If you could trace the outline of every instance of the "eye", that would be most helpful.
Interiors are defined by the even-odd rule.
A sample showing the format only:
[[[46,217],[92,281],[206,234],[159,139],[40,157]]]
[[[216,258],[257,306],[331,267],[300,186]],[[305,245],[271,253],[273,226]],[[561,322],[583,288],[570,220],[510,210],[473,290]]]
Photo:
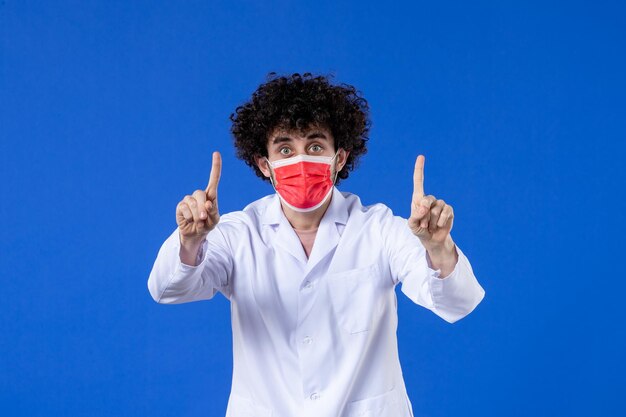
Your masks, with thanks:
[[[320,152],[324,149],[319,145],[317,144],[310,146],[310,150],[314,152]]]
[[[279,152],[280,153],[283,155],[289,155],[291,152],[290,148],[286,147],[284,147],[280,149]]]

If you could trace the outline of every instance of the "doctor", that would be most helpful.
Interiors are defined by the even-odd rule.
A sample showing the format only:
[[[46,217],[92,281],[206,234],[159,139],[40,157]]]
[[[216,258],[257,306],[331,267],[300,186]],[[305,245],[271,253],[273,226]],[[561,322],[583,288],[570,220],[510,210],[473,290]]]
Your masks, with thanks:
[[[469,261],[450,236],[455,213],[450,205],[424,192],[424,155],[416,158],[409,220],[394,215],[383,203],[364,207],[356,195],[338,190],[335,185],[353,169],[360,156],[365,153],[369,123],[367,103],[352,86],[331,84],[327,78],[304,75],[279,76],[273,75],[257,89],[249,102],[239,107],[231,117],[238,156],[254,169],[258,176],[271,182],[276,193],[251,203],[241,211],[219,215],[217,194],[222,162],[219,152],[214,153],[208,186],[184,197],[176,207],[177,228],[161,247],[148,280],[149,292],[157,303],[172,304],[211,299],[218,291],[230,300],[233,337],[233,381],[226,415],[230,417],[259,416],[351,417],[356,416],[408,417],[413,415],[401,371],[396,340],[397,316],[395,286],[399,284],[404,295],[451,323],[469,314],[481,301],[485,293],[475,278]]]

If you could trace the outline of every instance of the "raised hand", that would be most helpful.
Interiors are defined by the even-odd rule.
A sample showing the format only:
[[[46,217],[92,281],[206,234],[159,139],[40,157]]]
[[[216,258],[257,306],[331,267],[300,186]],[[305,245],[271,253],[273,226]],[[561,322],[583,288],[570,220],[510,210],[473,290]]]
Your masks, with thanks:
[[[411,205],[411,214],[408,220],[408,225],[411,230],[422,242],[427,249],[432,248],[442,247],[447,240],[452,228],[454,216],[453,208],[442,200],[438,200],[432,195],[424,196],[424,166],[425,158],[423,155],[419,155],[416,160],[413,178],[414,187]]]
[[[192,195],[186,195],[178,204],[176,208],[176,219],[180,232],[181,243],[189,242],[194,243],[203,241],[206,236],[218,223],[220,218],[218,209],[217,198],[217,191],[221,172],[222,160],[219,152],[213,152],[212,167],[208,184],[205,190],[195,190]]]

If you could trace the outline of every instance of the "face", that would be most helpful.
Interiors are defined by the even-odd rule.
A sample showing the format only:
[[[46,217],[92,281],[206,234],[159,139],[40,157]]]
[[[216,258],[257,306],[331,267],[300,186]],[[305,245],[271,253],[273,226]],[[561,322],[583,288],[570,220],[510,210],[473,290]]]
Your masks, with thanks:
[[[267,145],[268,156],[267,159],[271,162],[292,157],[299,155],[324,156],[331,157],[335,155],[334,139],[331,132],[327,129],[322,127],[312,127],[302,132],[296,131],[289,131],[282,129],[275,129],[269,137]],[[340,149],[336,158],[336,167],[337,171],[341,170],[345,164],[349,153],[343,149]],[[264,157],[257,157],[257,165],[266,177],[270,177],[270,171],[267,162]]]

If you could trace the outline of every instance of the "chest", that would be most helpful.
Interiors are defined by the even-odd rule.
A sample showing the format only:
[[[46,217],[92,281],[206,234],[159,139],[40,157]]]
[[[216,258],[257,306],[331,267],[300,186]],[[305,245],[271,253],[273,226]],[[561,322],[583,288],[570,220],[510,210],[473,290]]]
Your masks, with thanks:
[[[237,261],[233,272],[231,301],[238,312],[250,318],[258,316],[264,318],[264,322],[281,327],[286,332],[301,325],[306,319],[341,321],[347,332],[359,332],[367,329],[371,318],[383,310],[394,298],[394,287],[384,249],[374,233],[362,229],[358,233],[337,229],[336,233],[320,230],[315,239],[311,256],[307,259],[302,245],[294,231],[266,229],[237,247],[235,257]]]

